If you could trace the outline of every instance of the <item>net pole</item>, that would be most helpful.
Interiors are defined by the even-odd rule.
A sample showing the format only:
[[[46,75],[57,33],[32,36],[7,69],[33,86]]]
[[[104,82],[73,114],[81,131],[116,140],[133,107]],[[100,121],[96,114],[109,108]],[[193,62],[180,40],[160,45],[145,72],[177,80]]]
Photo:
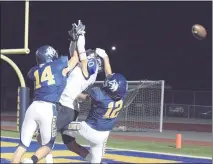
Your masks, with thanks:
[[[127,123],[128,119],[127,121],[128,117],[128,106],[125,110],[125,127],[128,128]]]
[[[162,132],[163,126],[163,114],[164,100],[164,88],[165,82],[166,81],[162,80],[161,91],[161,105],[160,109],[161,107],[160,112],[160,132]]]

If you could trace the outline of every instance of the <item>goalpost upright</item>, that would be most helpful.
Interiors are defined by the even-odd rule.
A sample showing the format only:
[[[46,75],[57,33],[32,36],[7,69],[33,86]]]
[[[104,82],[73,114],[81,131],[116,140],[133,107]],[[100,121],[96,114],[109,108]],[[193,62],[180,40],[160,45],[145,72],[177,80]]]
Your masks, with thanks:
[[[18,67],[11,59],[4,55],[21,54],[29,54],[30,52],[28,45],[29,37],[29,0],[26,0],[25,3],[25,19],[24,38],[24,48],[14,49],[1,49],[0,52],[2,61],[3,60],[9,64],[15,71],[19,79],[21,85],[18,89],[17,104],[17,131],[20,131],[22,124],[24,118],[25,112],[29,105],[29,89],[30,88],[26,87],[25,81],[23,75]]]
[[[24,48],[14,49],[2,49],[0,50],[1,54],[5,55],[18,54],[29,54],[30,52],[29,48],[28,47],[29,31],[29,0],[26,0],[25,3],[25,22],[24,37]]]

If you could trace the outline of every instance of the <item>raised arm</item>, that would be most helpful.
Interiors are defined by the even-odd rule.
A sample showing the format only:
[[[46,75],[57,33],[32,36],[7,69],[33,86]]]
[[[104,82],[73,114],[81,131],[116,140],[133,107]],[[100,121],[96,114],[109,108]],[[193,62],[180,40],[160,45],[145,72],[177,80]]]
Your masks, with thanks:
[[[79,56],[79,57],[81,64],[82,73],[83,73],[85,77],[89,77],[89,73],[87,67],[88,61],[85,48],[85,37],[84,35],[80,35],[77,42],[77,49]]]
[[[85,49],[85,24],[84,26],[80,20],[79,20],[77,25],[74,23],[72,28],[73,29],[68,32],[71,38],[71,42],[69,48],[69,50],[72,61],[70,61],[71,63],[71,65],[74,69],[74,67],[79,60],[80,60],[82,72],[83,74],[86,78],[90,76],[89,75],[87,68],[87,64],[88,62]],[[78,58],[76,57],[77,55],[75,54],[78,54]],[[72,59],[73,58],[75,59]]]
[[[72,70],[74,69],[74,68],[79,62],[78,50],[77,45],[79,37],[80,36],[85,34],[85,24],[84,26],[80,20],[79,20],[77,26],[74,22],[72,25],[72,29],[67,33],[70,35],[71,39],[70,43],[69,48],[70,59],[68,63],[68,69],[67,67],[64,71],[64,74],[66,74]],[[82,42],[81,36],[80,38],[80,42]],[[85,73],[86,75],[86,71],[84,71]],[[83,67],[84,69],[86,68],[84,67]],[[81,51],[81,46],[80,49]],[[84,62],[85,64],[85,61]]]
[[[74,67],[78,64],[79,60],[78,56],[77,51],[74,51],[73,56],[69,59],[68,63],[68,67],[63,70],[63,75],[66,76],[68,72],[69,72],[74,69]]]
[[[104,62],[104,67],[105,75],[107,76],[113,73],[112,72],[112,71],[109,58],[105,51],[105,50],[98,48],[97,47],[95,51],[96,53],[96,54],[102,58]]]

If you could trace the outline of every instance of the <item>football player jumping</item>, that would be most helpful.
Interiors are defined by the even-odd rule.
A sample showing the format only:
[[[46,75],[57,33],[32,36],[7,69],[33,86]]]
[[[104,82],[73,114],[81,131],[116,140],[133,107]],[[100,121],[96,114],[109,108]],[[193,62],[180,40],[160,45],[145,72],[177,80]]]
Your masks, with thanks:
[[[33,67],[28,73],[28,78],[34,81],[34,98],[32,103],[27,110],[25,116],[22,126],[20,137],[20,143],[15,152],[12,159],[11,163],[19,163],[21,160],[21,158],[26,151],[30,144],[34,133],[38,127],[40,131],[41,135],[41,139],[42,147],[39,148],[31,158],[31,160],[35,163],[44,157],[50,152],[53,147],[57,132],[56,123],[57,116],[56,105],[59,101],[62,93],[66,85],[67,81],[67,74],[75,65],[75,63],[79,60],[76,52],[68,62],[68,57],[58,57],[58,54],[54,48],[50,46],[46,45],[39,48],[36,52],[36,56],[37,66]]]

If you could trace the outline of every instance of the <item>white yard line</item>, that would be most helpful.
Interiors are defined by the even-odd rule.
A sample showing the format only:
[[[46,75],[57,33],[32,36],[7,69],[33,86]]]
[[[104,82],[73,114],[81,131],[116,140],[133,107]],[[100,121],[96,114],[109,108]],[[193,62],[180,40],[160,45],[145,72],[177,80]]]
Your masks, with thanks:
[[[164,155],[173,156],[186,157],[193,158],[208,159],[213,159],[209,157],[197,156],[184,155],[180,154],[164,153],[159,152],[143,151],[138,150],[124,149],[109,147],[106,148],[111,149],[123,151],[139,152],[144,153],[157,154]],[[12,137],[2,136],[0,137],[5,138],[18,139],[20,138]],[[62,144],[64,143],[59,142],[55,142],[55,143],[63,145]],[[88,145],[81,145],[84,146],[90,146]],[[33,141],[36,141],[34,138]]]

